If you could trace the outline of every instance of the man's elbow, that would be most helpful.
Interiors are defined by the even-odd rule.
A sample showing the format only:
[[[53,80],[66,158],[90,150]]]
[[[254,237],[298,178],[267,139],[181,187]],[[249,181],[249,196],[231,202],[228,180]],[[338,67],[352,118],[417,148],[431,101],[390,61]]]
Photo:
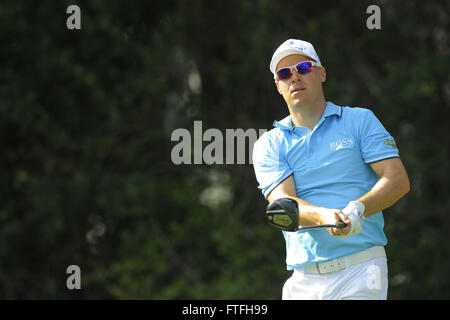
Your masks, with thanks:
[[[399,186],[401,191],[401,197],[405,196],[411,189],[409,178],[406,172],[404,172],[404,173],[401,177]]]

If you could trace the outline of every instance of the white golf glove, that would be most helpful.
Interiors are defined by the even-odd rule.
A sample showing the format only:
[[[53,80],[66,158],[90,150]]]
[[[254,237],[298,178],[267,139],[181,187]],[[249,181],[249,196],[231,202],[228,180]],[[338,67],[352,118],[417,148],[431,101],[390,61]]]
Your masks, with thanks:
[[[362,225],[364,218],[363,213],[364,215],[365,205],[360,202],[355,201],[351,201],[342,211],[351,221],[351,226],[350,230],[348,234],[339,236],[341,238],[346,238],[351,235],[356,235],[360,233],[362,229]]]

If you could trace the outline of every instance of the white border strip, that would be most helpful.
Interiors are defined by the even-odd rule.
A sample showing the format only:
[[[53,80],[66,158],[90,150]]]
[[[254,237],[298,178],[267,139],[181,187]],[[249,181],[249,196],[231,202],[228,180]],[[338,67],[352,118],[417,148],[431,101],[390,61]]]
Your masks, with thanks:
[[[382,160],[385,159],[392,158],[396,157],[397,158],[401,157],[397,154],[392,154],[390,155],[384,156],[379,158],[368,160],[365,162],[366,164]]]

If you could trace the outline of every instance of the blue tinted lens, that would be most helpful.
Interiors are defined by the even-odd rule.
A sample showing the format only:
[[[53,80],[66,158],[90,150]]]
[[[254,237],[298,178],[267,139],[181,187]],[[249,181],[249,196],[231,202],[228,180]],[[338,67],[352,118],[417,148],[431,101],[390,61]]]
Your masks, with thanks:
[[[277,73],[278,78],[281,79],[286,79],[290,77],[291,76],[291,72],[289,68],[284,68],[280,70]]]
[[[312,66],[311,62],[304,62],[300,63],[296,66],[297,70],[300,74],[305,74],[311,71],[312,70]]]

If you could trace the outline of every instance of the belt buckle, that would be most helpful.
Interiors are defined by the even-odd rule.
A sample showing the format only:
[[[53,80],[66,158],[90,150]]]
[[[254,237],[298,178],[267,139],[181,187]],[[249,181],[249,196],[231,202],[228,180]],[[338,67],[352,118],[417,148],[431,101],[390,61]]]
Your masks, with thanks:
[[[346,266],[338,259],[334,259],[332,260],[320,263],[317,263],[317,266],[319,274],[324,274],[337,272],[344,268]]]

